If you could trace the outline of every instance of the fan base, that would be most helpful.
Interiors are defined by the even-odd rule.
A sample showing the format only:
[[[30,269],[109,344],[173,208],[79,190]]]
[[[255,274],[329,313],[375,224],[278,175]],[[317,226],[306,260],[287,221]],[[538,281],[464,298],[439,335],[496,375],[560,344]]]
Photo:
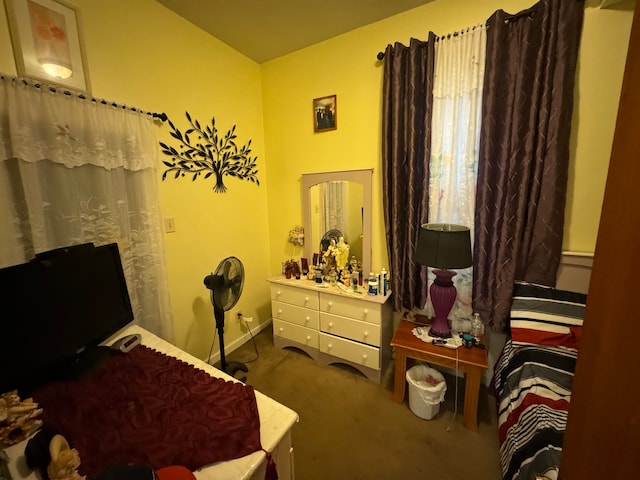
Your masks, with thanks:
[[[228,374],[235,378],[235,374],[239,371],[248,372],[248,367],[244,364],[240,362],[232,361],[230,362],[226,362],[226,366],[223,366],[223,371]],[[246,382],[246,376],[243,376],[237,379],[241,380],[239,381]]]

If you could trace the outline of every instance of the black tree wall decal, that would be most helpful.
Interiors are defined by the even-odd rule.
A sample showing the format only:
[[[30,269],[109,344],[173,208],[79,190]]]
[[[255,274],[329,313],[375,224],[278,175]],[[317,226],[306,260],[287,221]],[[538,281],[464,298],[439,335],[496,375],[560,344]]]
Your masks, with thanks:
[[[224,193],[227,189],[223,181],[223,176],[229,176],[253,182],[259,185],[256,166],[257,157],[251,158],[251,139],[239,149],[235,142],[237,137],[235,133],[236,125],[232,126],[224,136],[219,136],[213,116],[211,120],[211,124],[203,129],[198,120],[193,120],[187,111],[186,117],[191,127],[183,133],[168,119],[171,130],[170,135],[181,143],[177,149],[159,141],[163,153],[171,157],[171,161],[163,161],[164,165],[168,167],[162,175],[163,182],[169,173],[174,172],[175,179],[191,173],[193,182],[202,174],[205,180],[215,173],[216,181],[213,190],[218,193]]]

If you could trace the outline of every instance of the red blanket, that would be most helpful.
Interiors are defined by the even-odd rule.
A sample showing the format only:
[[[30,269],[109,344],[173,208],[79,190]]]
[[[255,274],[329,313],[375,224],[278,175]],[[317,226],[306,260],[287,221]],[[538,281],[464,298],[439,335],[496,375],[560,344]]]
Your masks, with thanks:
[[[82,463],[78,472],[92,478],[98,475],[108,466],[114,464],[146,464],[156,469],[172,465],[181,465],[194,470],[212,463],[241,457],[261,449],[259,416],[253,387],[212,377],[205,372],[177,359],[140,345],[128,353],[116,355],[97,371],[79,381],[57,382],[45,386],[34,392],[33,397],[44,408],[43,417],[44,425],[63,435],[79,452]]]

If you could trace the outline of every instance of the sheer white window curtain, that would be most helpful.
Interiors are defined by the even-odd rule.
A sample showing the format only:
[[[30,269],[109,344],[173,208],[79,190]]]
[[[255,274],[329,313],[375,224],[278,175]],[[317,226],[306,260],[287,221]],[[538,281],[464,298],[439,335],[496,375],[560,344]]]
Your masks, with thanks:
[[[168,340],[173,340],[173,325],[168,291],[155,168],[157,159],[156,127],[147,115],[52,91],[45,87],[37,88],[30,81],[4,76],[0,79],[0,243],[0,268],[30,260],[36,253],[64,246],[90,242],[99,245],[118,242],[136,323]]]
[[[326,232],[332,229],[336,229],[344,233],[348,231],[348,220],[347,211],[343,206],[347,204],[348,192],[348,182],[340,181],[324,182],[318,185],[320,194],[321,226],[321,232]],[[351,239],[346,240],[351,242]]]
[[[452,36],[441,37],[436,44],[435,50],[431,154],[429,169],[430,173],[429,198],[429,222],[460,224],[470,227],[472,242],[474,237],[474,212],[481,118],[481,105],[484,76],[486,41],[486,27],[481,25]],[[470,317],[472,312],[472,268],[459,270],[454,280],[458,293],[457,301],[452,314],[462,317]],[[433,280],[433,274],[429,271],[429,281]],[[427,310],[431,308],[429,300]]]

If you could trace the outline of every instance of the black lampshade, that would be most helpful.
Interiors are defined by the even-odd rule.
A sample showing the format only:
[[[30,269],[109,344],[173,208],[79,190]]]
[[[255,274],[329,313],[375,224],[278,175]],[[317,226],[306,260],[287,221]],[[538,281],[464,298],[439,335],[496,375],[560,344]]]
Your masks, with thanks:
[[[432,267],[443,269],[460,269],[472,266],[472,258],[470,236],[470,229],[464,225],[446,224],[423,224],[420,229],[414,257],[416,263],[423,264]]]

